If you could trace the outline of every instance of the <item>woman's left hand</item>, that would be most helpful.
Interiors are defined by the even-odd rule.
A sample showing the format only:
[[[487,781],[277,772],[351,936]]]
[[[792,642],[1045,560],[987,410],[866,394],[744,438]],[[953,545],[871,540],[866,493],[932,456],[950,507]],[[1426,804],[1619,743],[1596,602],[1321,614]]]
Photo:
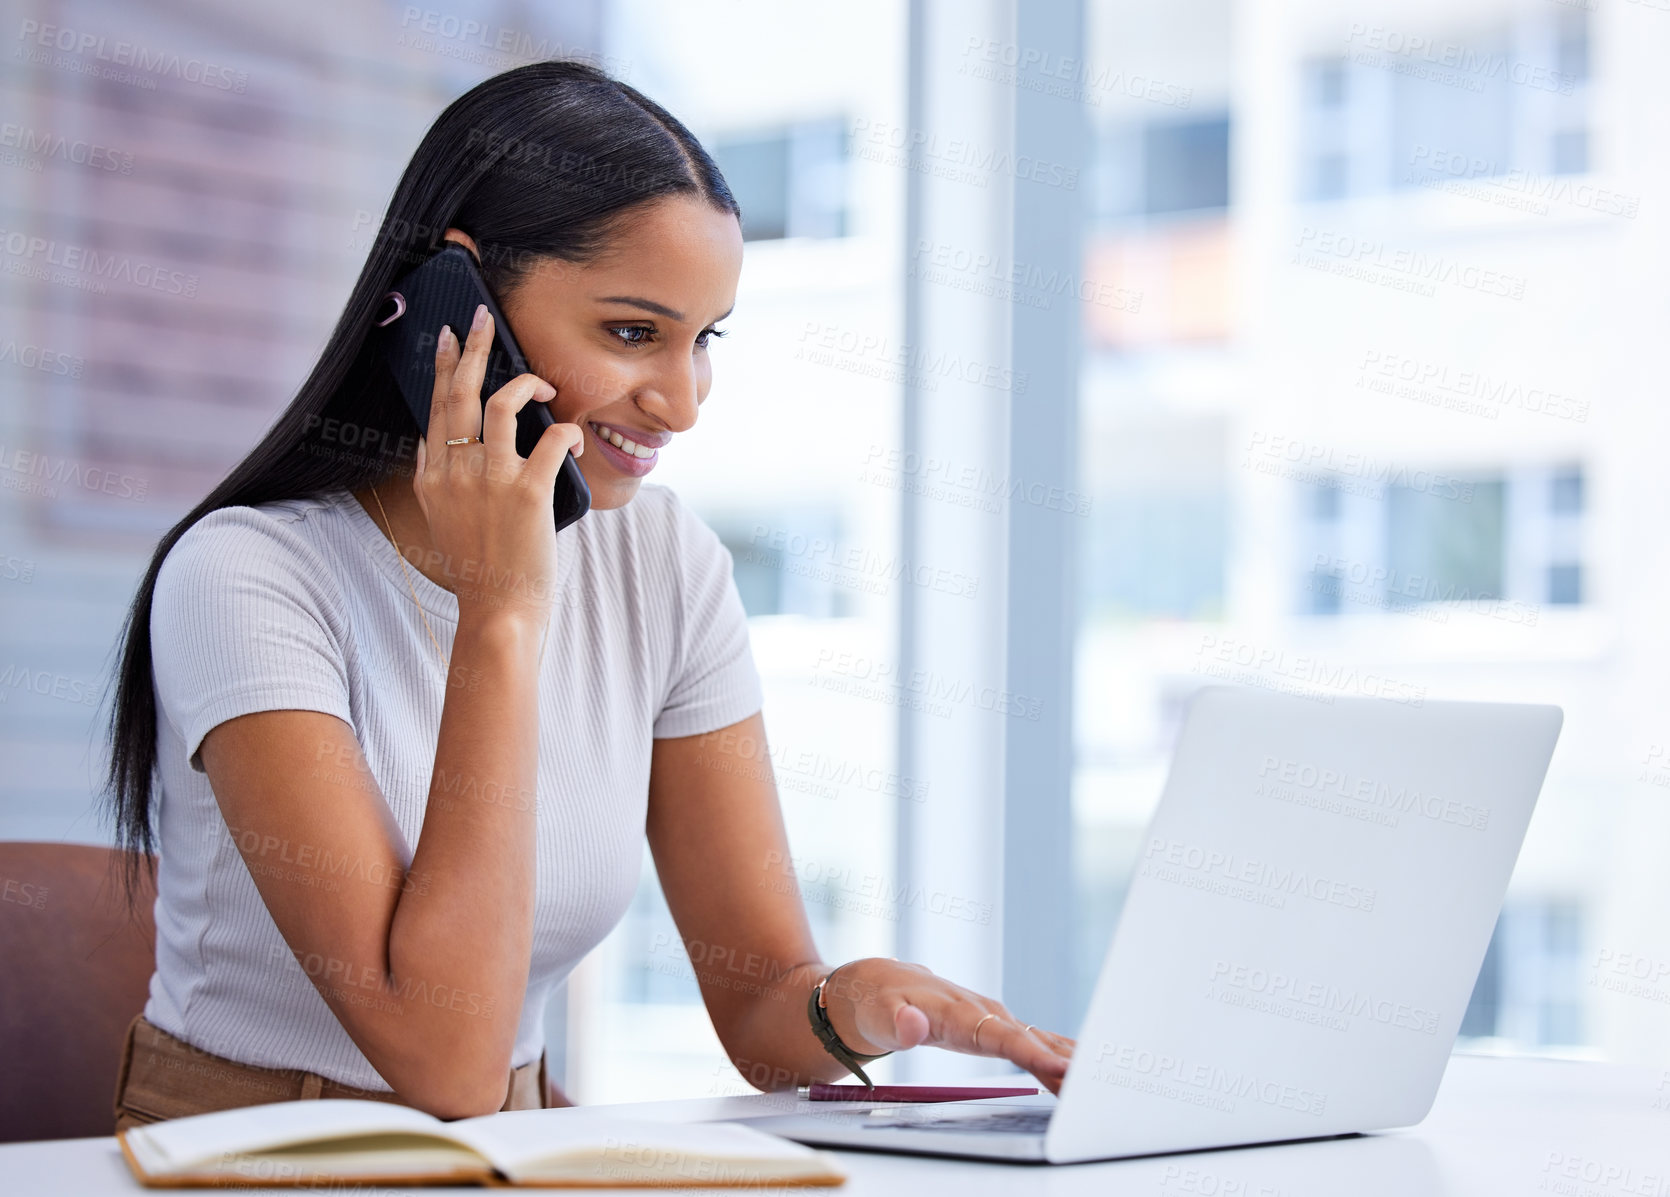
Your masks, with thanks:
[[[1071,1038],[1020,1023],[1000,1003],[942,979],[923,966],[880,958],[865,958],[841,965],[824,988],[824,1002],[836,1034],[852,1052],[869,1055],[927,1045],[964,1053],[1005,1059],[1032,1074],[1053,1093],[1058,1093],[1075,1045]]]

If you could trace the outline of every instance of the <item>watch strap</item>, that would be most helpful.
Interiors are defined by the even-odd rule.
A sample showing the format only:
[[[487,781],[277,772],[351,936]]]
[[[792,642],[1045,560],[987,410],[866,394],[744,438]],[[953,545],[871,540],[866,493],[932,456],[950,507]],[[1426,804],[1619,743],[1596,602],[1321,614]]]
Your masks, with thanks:
[[[893,1053],[864,1054],[855,1052],[842,1042],[829,1019],[823,1000],[823,988],[839,969],[837,968],[825,976],[811,991],[808,1001],[808,1014],[813,1032],[827,1052],[861,1080],[866,1087],[873,1088],[874,1084],[863,1070],[862,1064],[882,1058]]]

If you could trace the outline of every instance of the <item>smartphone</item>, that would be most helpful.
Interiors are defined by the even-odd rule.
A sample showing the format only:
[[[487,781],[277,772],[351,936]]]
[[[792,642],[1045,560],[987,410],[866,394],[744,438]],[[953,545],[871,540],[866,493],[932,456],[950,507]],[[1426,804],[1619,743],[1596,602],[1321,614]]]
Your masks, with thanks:
[[[473,254],[461,245],[451,242],[398,280],[385,297],[386,315],[379,320],[385,359],[422,435],[426,435],[433,395],[437,338],[443,326],[450,326],[461,345],[466,338],[478,304],[485,304],[494,321],[495,344],[490,348],[481,391],[483,403],[513,378],[530,370],[502,312],[483,280]],[[581,518],[590,509],[591,493],[572,453],[565,453],[555,486],[552,510],[558,532]],[[544,403],[530,400],[517,415],[516,452],[528,458],[545,429],[556,423]]]

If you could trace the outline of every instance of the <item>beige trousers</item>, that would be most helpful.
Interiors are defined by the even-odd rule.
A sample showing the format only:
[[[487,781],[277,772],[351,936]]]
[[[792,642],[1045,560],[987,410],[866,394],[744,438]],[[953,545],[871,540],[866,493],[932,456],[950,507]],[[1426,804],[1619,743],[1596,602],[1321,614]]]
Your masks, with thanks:
[[[300,1069],[273,1069],[231,1061],[194,1047],[144,1020],[142,1015],[134,1018],[128,1029],[114,1098],[115,1130],[178,1117],[287,1100],[346,1098],[407,1104],[391,1092],[358,1089]],[[538,1109],[548,1105],[544,1055],[539,1060],[510,1071],[503,1110]]]

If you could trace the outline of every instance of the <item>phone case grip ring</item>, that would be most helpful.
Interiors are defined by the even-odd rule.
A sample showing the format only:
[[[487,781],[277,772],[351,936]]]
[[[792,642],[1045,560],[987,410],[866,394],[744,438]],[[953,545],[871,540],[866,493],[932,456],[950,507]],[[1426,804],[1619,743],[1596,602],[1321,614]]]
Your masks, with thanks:
[[[398,291],[391,290],[382,298],[385,302],[392,300],[394,304],[394,311],[386,318],[376,321],[376,327],[385,327],[398,319],[405,314],[407,307],[405,297]]]

